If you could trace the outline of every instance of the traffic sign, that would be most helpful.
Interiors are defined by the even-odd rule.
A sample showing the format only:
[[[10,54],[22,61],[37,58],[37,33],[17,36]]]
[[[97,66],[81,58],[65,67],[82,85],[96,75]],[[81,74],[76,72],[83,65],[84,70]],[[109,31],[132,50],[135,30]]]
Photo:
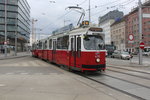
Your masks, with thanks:
[[[5,40],[4,44],[7,45],[7,42]]]
[[[129,43],[133,43],[134,41],[134,35],[133,34],[129,34],[128,37]]]
[[[134,35],[133,34],[129,34],[129,38],[128,36],[129,41],[133,41],[134,39]]]
[[[140,44],[140,48],[143,49],[144,49],[145,45],[144,42],[141,42]]]

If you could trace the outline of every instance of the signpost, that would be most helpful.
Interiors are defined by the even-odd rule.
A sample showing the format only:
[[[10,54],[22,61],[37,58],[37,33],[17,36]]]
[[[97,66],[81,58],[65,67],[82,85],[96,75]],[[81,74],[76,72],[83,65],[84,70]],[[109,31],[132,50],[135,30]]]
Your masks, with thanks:
[[[134,35],[133,34],[129,34],[128,37],[129,43],[133,44],[132,45],[132,49],[133,47],[134,39]],[[133,59],[130,59],[130,64],[132,61],[131,60]]]

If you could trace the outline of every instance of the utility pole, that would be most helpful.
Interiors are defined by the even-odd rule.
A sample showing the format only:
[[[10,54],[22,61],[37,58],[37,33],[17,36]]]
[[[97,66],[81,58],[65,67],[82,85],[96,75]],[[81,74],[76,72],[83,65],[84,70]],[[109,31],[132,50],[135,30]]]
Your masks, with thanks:
[[[140,44],[141,41],[142,43],[142,5],[141,0],[139,0],[139,4],[138,2],[139,6],[139,44]],[[139,45],[139,64],[140,65],[144,64],[143,63],[142,54],[142,50]]]
[[[89,22],[91,22],[91,5],[90,0],[89,1]]]
[[[5,57],[7,57],[7,0],[5,0],[5,40],[4,44],[5,50]]]

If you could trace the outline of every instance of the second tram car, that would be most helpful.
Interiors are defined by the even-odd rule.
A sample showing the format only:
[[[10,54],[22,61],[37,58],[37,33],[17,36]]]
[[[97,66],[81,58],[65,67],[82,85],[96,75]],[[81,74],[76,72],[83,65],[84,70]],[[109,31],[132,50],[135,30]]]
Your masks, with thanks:
[[[106,68],[105,52],[106,53],[105,47],[103,30],[101,28],[89,26],[84,26],[84,25],[78,28],[75,28],[65,32],[61,32],[58,34],[54,34],[45,39],[40,40],[34,43],[33,42],[33,46],[32,55],[41,59],[47,60],[50,62],[56,63],[56,64],[64,66],[71,70],[76,70],[84,72],[85,71],[99,71],[103,70],[103,72]]]

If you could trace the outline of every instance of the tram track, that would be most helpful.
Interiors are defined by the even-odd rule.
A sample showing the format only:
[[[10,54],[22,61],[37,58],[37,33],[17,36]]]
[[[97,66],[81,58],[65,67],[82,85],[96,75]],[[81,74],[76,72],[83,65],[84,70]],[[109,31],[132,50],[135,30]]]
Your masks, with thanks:
[[[116,70],[108,69],[106,70],[110,71],[123,74],[132,76],[144,79],[149,80],[150,80],[150,78],[138,75],[135,75],[130,73],[118,71]]]
[[[120,67],[116,67],[114,66],[108,65],[109,68],[113,68],[120,69],[128,71],[136,72],[145,74],[150,75],[150,72],[146,72],[137,70],[129,69]]]
[[[126,82],[133,84],[135,84],[142,87],[150,89],[150,86],[143,85],[138,83],[127,80],[116,77],[105,74],[102,75],[104,75],[108,77],[109,77],[120,80]]]
[[[93,78],[88,76],[84,74],[82,74],[80,73],[79,75],[85,78],[100,84],[110,88],[117,91],[132,97],[137,99],[140,100],[146,100],[146,99],[142,97],[135,94],[129,92],[125,90],[121,89],[118,87],[116,87],[107,83],[108,82],[104,82],[97,78]],[[109,76],[104,74],[101,75],[105,75],[103,76],[108,77],[119,80],[125,82],[129,82],[127,83],[134,84],[140,86],[144,88],[149,88],[150,90],[150,87],[144,86],[143,85],[131,82],[121,79],[114,77]]]
[[[144,95],[143,97],[143,94],[139,94],[136,92],[135,94],[132,90],[131,92],[132,89],[138,88],[136,89],[141,89],[140,92],[143,92],[144,94],[145,90],[149,92],[147,93],[150,93],[150,86],[146,86],[138,83],[132,82],[128,80],[123,79],[113,76],[107,75],[107,73],[102,73],[92,74],[92,77],[91,75],[87,75],[83,73],[77,71],[77,73],[75,70],[75,74],[76,74],[92,81],[107,87],[114,90],[129,96],[138,100],[148,100],[149,97],[148,97]],[[126,88],[125,85],[126,85],[130,86]],[[131,86],[131,90],[130,91],[130,88]],[[112,82],[116,82],[116,83],[114,83]],[[117,82],[115,81],[119,81]]]

